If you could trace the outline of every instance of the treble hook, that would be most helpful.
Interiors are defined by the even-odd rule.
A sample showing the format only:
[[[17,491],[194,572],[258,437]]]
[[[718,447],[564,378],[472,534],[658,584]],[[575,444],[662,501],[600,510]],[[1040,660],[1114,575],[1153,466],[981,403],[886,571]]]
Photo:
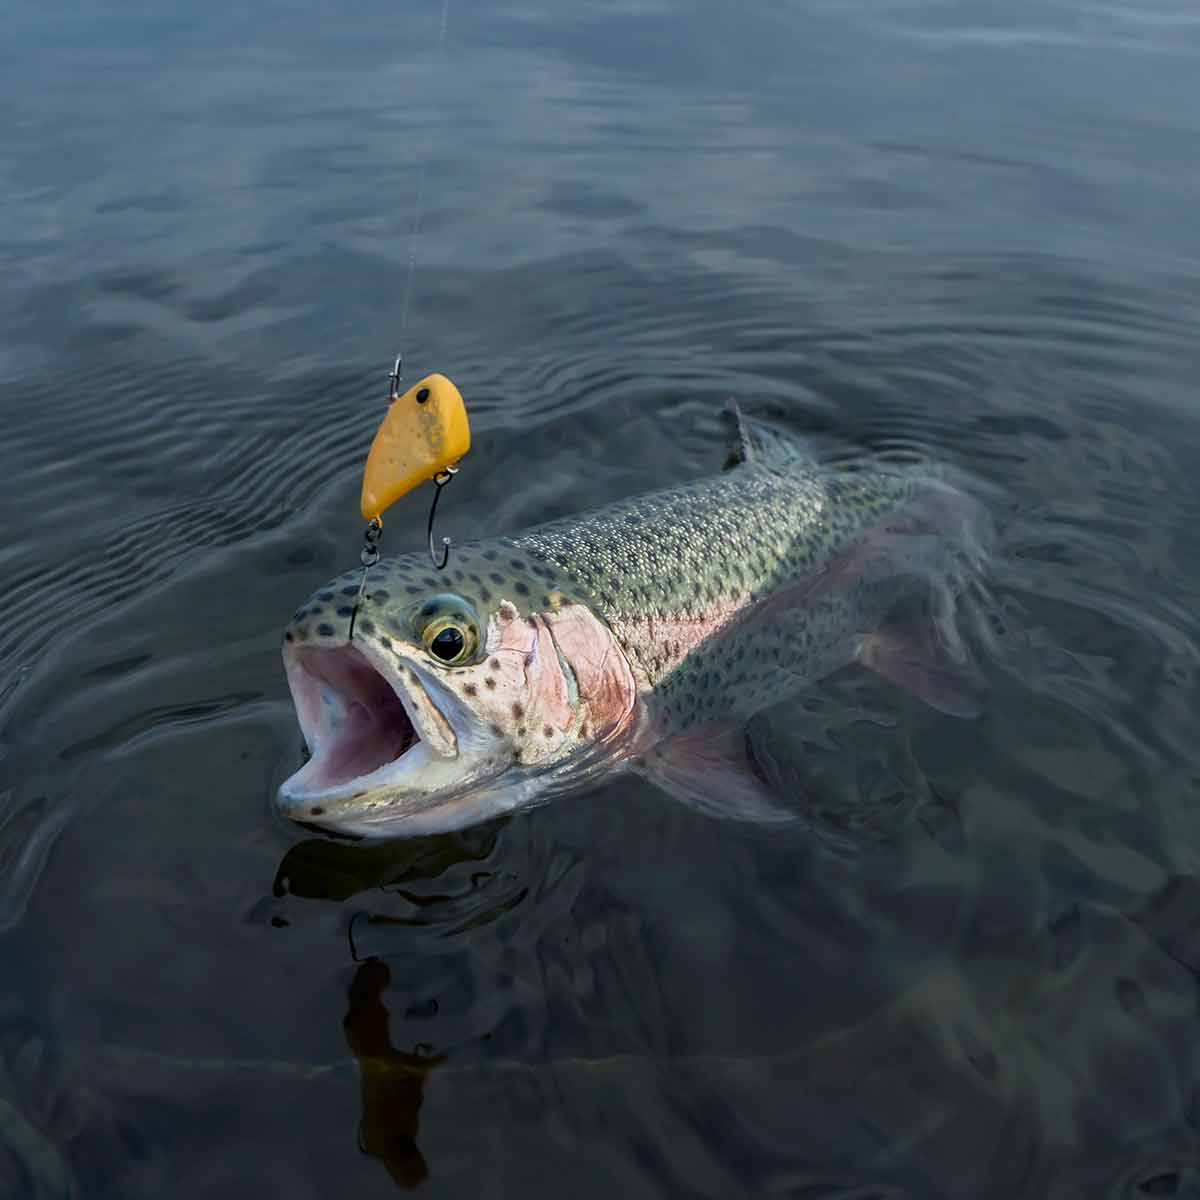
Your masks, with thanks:
[[[457,473],[458,468],[454,466],[447,466],[432,478],[436,488],[429,515],[427,528],[429,552],[433,563],[436,569],[441,570],[446,567],[452,542],[450,538],[442,537],[442,557],[440,563],[435,550],[433,530],[436,510],[442,489],[450,482]]]

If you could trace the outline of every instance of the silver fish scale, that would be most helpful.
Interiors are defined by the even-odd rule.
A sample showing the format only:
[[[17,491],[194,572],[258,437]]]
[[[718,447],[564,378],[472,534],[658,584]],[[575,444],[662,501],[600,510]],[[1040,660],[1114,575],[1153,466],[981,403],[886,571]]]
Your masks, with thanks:
[[[623,649],[656,686],[672,676],[671,684],[688,687],[704,679],[702,654],[690,653],[662,629],[692,623],[715,627],[735,612],[769,599],[776,592],[810,575],[914,494],[915,482],[905,476],[862,472],[841,473],[803,463],[783,471],[746,464],[721,477],[617,503],[593,513],[563,519],[514,538],[515,546],[552,564],[607,619]],[[685,656],[697,669],[686,669]]]

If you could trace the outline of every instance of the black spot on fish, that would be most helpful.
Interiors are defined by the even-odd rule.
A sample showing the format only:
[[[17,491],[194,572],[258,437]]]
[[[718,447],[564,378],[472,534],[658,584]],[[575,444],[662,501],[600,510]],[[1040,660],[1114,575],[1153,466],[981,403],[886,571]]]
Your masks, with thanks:
[[[342,589],[342,594],[346,596],[352,596],[356,595],[358,591],[358,587],[356,586],[347,586]]]
[[[554,731],[550,725],[545,725],[543,728],[543,736],[548,739],[552,738]]]
[[[325,810],[322,806],[315,806],[310,810],[311,816],[320,816],[324,814]]]
[[[489,730],[494,736],[499,737],[503,735],[502,729],[497,724],[493,723],[489,725]]]
[[[480,598],[486,603],[491,601],[492,597],[492,593],[488,588],[481,586],[480,589]]]
[[[462,582],[465,578],[464,572],[460,570],[454,570],[453,575],[454,579],[459,582]]]
[[[524,707],[519,703],[514,702],[512,706],[513,717],[519,721],[524,716]]]
[[[482,557],[488,561],[495,561],[498,556],[497,552],[494,550],[488,550],[483,552]]]
[[[385,589],[378,589],[371,593],[370,599],[375,602],[386,602],[390,597],[390,593]]]
[[[439,586],[439,582],[434,576],[422,576],[422,581],[426,586],[435,588]]]
[[[510,561],[510,565],[515,571],[522,572],[526,570],[526,565],[521,559],[512,559]]]
[[[475,573],[469,573],[468,578],[474,583],[478,584],[482,583],[481,576]]]
[[[405,589],[408,594],[413,595],[420,594],[424,589],[416,585],[406,585]]]
[[[500,669],[500,661],[494,657],[488,663],[490,669],[498,672]]]
[[[488,577],[491,582],[497,585],[503,585],[504,581],[504,577],[498,573],[492,572]]]
[[[358,623],[358,628],[365,634],[369,635],[373,634],[375,630],[375,626],[373,622],[369,620],[364,620]]]
[[[438,604],[434,601],[429,601],[420,608],[420,615],[426,617],[434,615],[438,609]]]
[[[494,678],[490,676],[487,676],[484,681],[486,687],[492,690],[494,690],[496,686],[496,682]]]
[[[392,644],[391,639],[385,635],[380,635],[378,639],[380,645],[385,649],[390,649]]]
[[[318,634],[325,637],[330,637],[334,636],[334,630],[333,626],[327,623],[323,623],[318,626]]]
[[[324,591],[319,593],[317,598],[323,602],[330,602],[333,598],[333,593],[328,591]]]
[[[588,727],[586,722],[581,725],[580,730],[580,737],[585,739],[588,735]]]
[[[523,739],[527,735],[527,730],[525,726],[519,726],[516,732],[518,737]]]
[[[530,590],[528,586],[523,582],[517,580],[514,584],[514,589],[518,595],[528,595]]]
[[[553,600],[551,596],[547,595],[543,595],[541,599],[541,603],[543,607],[548,609],[553,607]]]
[[[289,631],[285,633],[284,638],[285,641],[290,643],[294,641],[294,636],[292,632]]]
[[[309,615],[314,617],[322,615],[323,611],[322,606],[313,606],[309,611]]]
[[[475,684],[471,683],[467,683],[463,688],[463,693],[469,697],[475,697],[477,694],[477,688]]]
[[[348,617],[352,615],[354,609],[350,606],[341,606],[336,610],[336,614],[340,617]]]

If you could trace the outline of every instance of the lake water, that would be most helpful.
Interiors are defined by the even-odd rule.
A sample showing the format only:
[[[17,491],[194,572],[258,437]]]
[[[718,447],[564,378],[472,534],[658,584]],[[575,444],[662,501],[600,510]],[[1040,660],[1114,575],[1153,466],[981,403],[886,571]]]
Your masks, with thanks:
[[[40,5],[14,0],[0,42],[0,497],[5,620],[0,627],[0,1196],[9,1197],[473,1196],[800,1198],[1200,1196],[1200,629],[1200,14],[1192,0],[821,0],[754,5],[453,0],[441,3]],[[438,515],[443,533],[484,537],[718,469],[725,397],[846,447],[947,464],[984,488],[1005,542],[994,597],[1012,653],[991,657],[984,717],[955,722],[848,670],[816,691],[806,709],[828,733],[802,755],[807,823],[786,837],[707,818],[630,779],[461,835],[361,847],[284,826],[269,799],[301,752],[278,652],[282,625],[311,588],[357,561],[359,471],[401,345],[408,379],[442,369],[468,397],[475,445]],[[387,551],[420,548],[428,495],[418,492],[388,516]]]

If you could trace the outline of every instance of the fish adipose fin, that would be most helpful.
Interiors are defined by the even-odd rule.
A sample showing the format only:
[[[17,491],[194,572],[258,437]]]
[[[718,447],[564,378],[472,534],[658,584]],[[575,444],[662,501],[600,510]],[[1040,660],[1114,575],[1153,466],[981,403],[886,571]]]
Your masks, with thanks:
[[[812,464],[818,460],[811,447],[800,437],[745,415],[736,400],[730,398],[726,411],[736,423],[736,437],[723,466],[726,471],[743,464],[751,464],[779,470],[798,464]]]
[[[859,663],[900,688],[913,694],[939,712],[961,718],[977,718],[982,711],[979,695],[982,685],[966,663],[954,661],[949,652],[935,637],[910,626],[894,623],[861,638],[856,657]]]
[[[709,816],[780,825],[800,821],[800,816],[784,808],[756,770],[744,727],[736,726],[711,726],[688,731],[657,744],[636,766],[636,771],[677,800]]]

